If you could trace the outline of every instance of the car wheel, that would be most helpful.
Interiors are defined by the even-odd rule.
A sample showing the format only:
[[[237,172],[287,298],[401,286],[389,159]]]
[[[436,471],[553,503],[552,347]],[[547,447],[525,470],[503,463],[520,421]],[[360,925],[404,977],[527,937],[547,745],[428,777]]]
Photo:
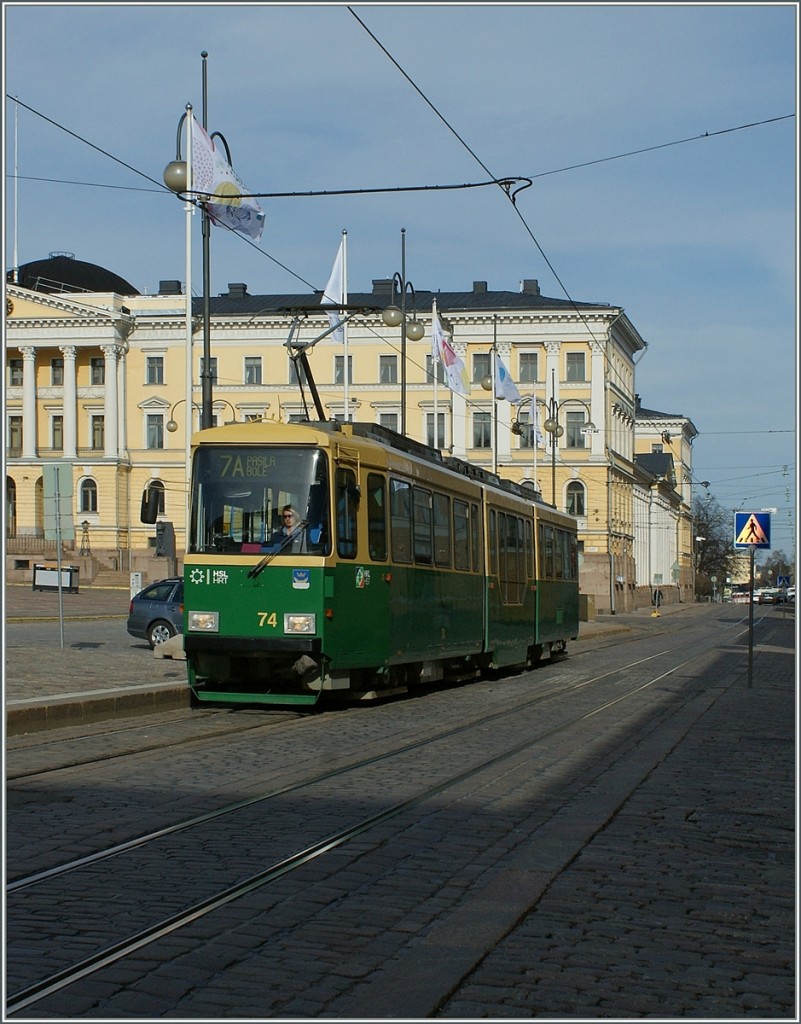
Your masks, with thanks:
[[[149,627],[148,634],[148,642],[153,649],[166,641],[177,633],[171,624],[165,620],[157,620]]]

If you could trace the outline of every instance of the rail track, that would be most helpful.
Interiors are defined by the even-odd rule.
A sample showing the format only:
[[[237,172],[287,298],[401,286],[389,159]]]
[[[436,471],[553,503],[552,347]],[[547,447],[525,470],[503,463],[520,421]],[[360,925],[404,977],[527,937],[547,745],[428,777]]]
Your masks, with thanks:
[[[557,800],[545,800],[532,815],[542,826],[613,764],[636,748],[643,734],[653,735],[666,722],[700,703],[697,689],[683,681],[715,657],[744,631],[740,621],[728,621],[710,638],[707,622],[681,630],[680,642],[588,675],[582,673],[588,651],[559,664],[559,674],[537,675],[537,690],[504,686],[503,708],[484,699],[460,708],[458,720],[423,727],[413,702],[406,706],[409,737],[399,742],[391,729],[374,743],[382,748],[366,756],[346,756],[333,769],[311,772],[301,764],[287,783],[266,785],[252,795],[164,825],[45,868],[12,877],[7,886],[9,1015],[21,1012],[170,936],[189,933],[195,924],[279,883],[308,884],[307,872],[335,878],[341,857],[368,858],[374,849],[390,845],[422,816],[450,813],[470,794],[493,788],[498,778],[516,777],[536,763],[542,773],[567,763],[571,773]],[[225,738],[217,736],[190,743],[196,757]],[[136,898],[119,895],[125,879],[137,879]],[[358,723],[358,717],[331,715],[328,724]],[[310,720],[289,723],[298,741]],[[575,743],[589,745],[577,771]],[[275,723],[260,728],[266,736],[275,736]],[[253,740],[260,729],[249,725],[248,740]],[[536,824],[529,809],[526,828]]]

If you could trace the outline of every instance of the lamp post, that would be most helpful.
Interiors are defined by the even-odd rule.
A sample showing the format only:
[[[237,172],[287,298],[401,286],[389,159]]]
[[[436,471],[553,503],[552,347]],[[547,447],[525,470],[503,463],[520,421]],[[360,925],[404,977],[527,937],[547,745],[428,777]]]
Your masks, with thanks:
[[[202,293],[203,353],[203,367],[200,374],[201,390],[201,428],[206,429],[212,425],[213,413],[213,374],[211,366],[210,325],[210,243],[211,221],[208,208],[209,197],[204,197],[205,201],[192,196],[193,184],[191,170],[191,105],[187,105],[187,109],[179,121],[177,136],[176,159],[166,166],[163,177],[165,184],[177,194],[188,193],[188,203],[198,204],[202,217],[202,255],[203,277]],[[202,50],[202,127],[207,131],[207,52]],[[185,120],[188,124],[187,161],[181,158],[181,131]],[[232,165],[230,150],[225,137],[219,132],[214,132],[209,135],[211,139],[219,138],[225,148],[228,165]],[[191,297],[189,281],[189,267],[187,267],[187,302],[191,307]]]
[[[419,341],[425,333],[424,326],[414,317],[415,294],[411,282],[406,280],[406,266],[405,227],[401,232],[402,245],[401,272],[393,274],[392,283],[392,303],[383,310],[382,317],[384,324],[389,327],[401,326],[401,403],[400,434],[406,436],[406,389],[407,385],[406,368],[406,346],[407,338],[413,341]],[[407,291],[411,293],[412,307],[411,319],[407,319],[406,308]],[[395,305],[396,285],[399,291],[400,307]],[[345,371],[346,375],[348,371],[347,365]]]
[[[175,410],[180,405],[185,403],[186,399],[180,399],[174,403],[170,410],[170,417],[165,425],[167,431],[173,433],[178,430],[178,425],[173,416]],[[234,418],[231,422],[236,422],[236,410],[230,401],[221,399],[216,399],[214,404],[221,404],[228,405],[231,409]],[[191,436],[190,422],[188,420],[187,425],[187,434]],[[192,409],[198,409],[202,408],[192,402]],[[191,415],[188,419],[191,420]]]
[[[539,441],[538,416],[537,410],[539,405],[546,409],[548,405],[544,400],[532,394],[531,398],[525,398],[519,406],[516,419],[511,426],[511,432],[517,436],[523,436],[527,429],[530,431],[534,457],[533,461],[534,483],[536,490],[540,491],[538,483],[538,445]],[[527,402],[530,402],[530,421],[527,428],[520,422],[520,418]]]
[[[556,451],[559,439],[564,433],[564,429],[559,422],[559,412],[563,406],[572,402],[583,406],[587,411],[588,419],[582,430],[583,434],[595,432],[596,428],[590,417],[590,407],[584,400],[570,397],[559,403],[555,397],[555,371],[552,371],[552,395],[547,404],[548,416],[543,424],[544,430],[550,435],[551,453],[552,505],[556,509]]]

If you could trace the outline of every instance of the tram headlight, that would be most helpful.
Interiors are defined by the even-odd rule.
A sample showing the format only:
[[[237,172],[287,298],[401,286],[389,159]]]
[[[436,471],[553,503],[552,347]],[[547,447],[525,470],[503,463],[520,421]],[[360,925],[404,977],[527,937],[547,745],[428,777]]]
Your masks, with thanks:
[[[188,615],[187,624],[188,631],[207,632],[219,632],[219,612],[189,611]]]
[[[284,618],[284,634],[312,634],[316,632],[316,615],[313,613],[285,613]]]

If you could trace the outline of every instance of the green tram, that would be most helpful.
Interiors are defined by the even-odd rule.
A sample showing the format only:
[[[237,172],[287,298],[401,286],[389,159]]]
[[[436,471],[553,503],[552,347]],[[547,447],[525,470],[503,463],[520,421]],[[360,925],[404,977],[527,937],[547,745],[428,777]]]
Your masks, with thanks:
[[[184,642],[192,704],[311,704],[330,694],[365,699],[398,692],[427,682],[474,679],[487,670],[530,667],[546,654],[558,655],[578,632],[578,562],[575,520],[536,499],[532,491],[373,424],[328,422],[288,424],[259,422],[205,429],[193,438],[189,543],[184,565]],[[280,531],[282,516],[292,525],[288,532]]]

